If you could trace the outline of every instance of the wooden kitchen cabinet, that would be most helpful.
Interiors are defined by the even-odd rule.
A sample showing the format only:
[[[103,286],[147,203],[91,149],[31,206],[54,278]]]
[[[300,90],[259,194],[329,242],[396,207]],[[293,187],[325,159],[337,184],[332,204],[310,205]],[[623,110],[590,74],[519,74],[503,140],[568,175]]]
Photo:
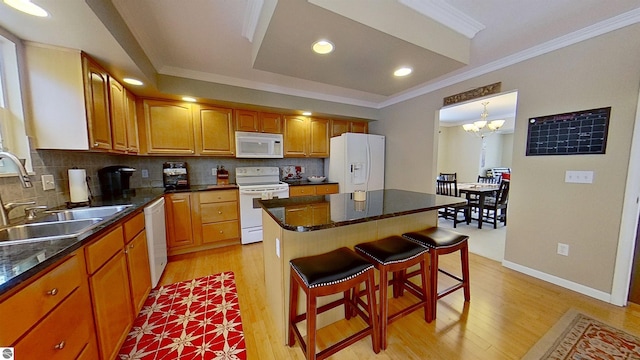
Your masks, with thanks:
[[[116,152],[120,152],[125,153],[128,149],[127,126],[127,101],[125,88],[117,81],[109,76],[108,80],[109,86],[110,114],[112,149]]]
[[[150,268],[146,235],[145,231],[144,214],[141,212],[133,218],[124,223],[125,250],[127,261],[130,288],[132,300],[134,307],[134,314],[138,314],[142,308],[151,290],[151,279]]]
[[[203,244],[219,243],[225,241],[237,242],[240,236],[239,207],[236,190],[224,190],[220,191],[203,192],[199,194],[200,214],[200,218]]]
[[[178,249],[186,247],[190,247],[195,245],[193,236],[191,211],[192,207],[190,193],[174,193],[165,195],[166,204],[167,242],[168,253],[171,254]]]
[[[198,251],[240,243],[240,222],[238,196],[237,190],[213,190],[187,194],[177,193],[166,195],[166,216],[168,232],[168,256]]]
[[[222,156],[235,156],[235,134],[233,126],[233,110],[228,108],[223,108],[204,105],[194,105],[194,115],[196,139],[196,151],[199,155]]]
[[[139,151],[138,128],[137,121],[136,100],[136,96],[132,93],[125,89],[126,99],[126,109],[125,116],[126,128],[127,144],[127,148],[126,152],[130,154],[137,154]]]
[[[330,121],[326,119],[310,118],[302,116],[285,116],[284,127],[284,157],[319,157],[324,158],[329,156],[329,127]]]
[[[339,136],[343,133],[349,132],[356,133],[368,133],[368,123],[365,121],[356,121],[344,120],[332,119],[331,122],[331,137]]]
[[[307,185],[289,186],[289,197],[304,196],[309,196],[320,195],[335,194],[339,192],[339,184],[320,184],[316,185]]]
[[[192,111],[192,105],[188,103],[167,100],[145,99],[142,102],[142,119],[138,119],[139,128],[146,135],[140,138],[145,140],[142,145],[147,154],[185,154],[190,155],[195,153],[194,142],[194,131]]]
[[[18,291],[7,294],[0,298],[0,317],[2,321],[2,331],[0,331],[0,344],[14,347],[19,357],[26,359],[75,359],[87,348],[95,348],[95,337],[93,316],[91,310],[91,299],[89,295],[82,249],[69,255],[45,271],[43,275],[24,285]]]
[[[135,316],[131,294],[126,255],[123,249],[124,243],[124,232],[122,226],[118,226],[107,234],[85,247],[85,252],[87,260],[87,270],[90,276],[89,280],[97,337],[100,351],[101,359],[115,359],[116,355],[124,341],[133,323]]]
[[[282,133],[282,116],[279,114],[255,111],[249,110],[239,109],[235,111],[235,129],[239,131],[273,133]]]
[[[86,117],[88,125],[89,144],[91,149],[112,150],[111,122],[109,100],[109,77],[107,72],[100,66],[86,55],[82,53],[82,61],[84,81],[84,86],[86,113]]]

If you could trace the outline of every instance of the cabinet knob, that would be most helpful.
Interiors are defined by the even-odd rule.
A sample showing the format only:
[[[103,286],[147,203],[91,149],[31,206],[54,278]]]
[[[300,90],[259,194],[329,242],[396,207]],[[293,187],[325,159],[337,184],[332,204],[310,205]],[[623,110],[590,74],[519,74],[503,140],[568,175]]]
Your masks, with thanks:
[[[218,214],[222,214],[222,211],[218,211]]]
[[[56,288],[54,288],[48,291],[47,292],[48,295],[54,296],[58,294],[58,289]]]
[[[224,233],[223,230],[220,230],[219,233],[222,234]]]
[[[64,340],[54,346],[54,349],[60,350],[64,348],[66,344]]]
[[[96,142],[94,142],[93,147],[97,147],[100,145]]]

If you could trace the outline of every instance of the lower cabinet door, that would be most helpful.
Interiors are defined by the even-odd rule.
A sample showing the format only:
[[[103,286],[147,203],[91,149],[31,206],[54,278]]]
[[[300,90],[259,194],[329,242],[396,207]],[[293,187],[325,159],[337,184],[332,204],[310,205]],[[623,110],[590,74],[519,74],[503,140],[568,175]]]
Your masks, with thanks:
[[[115,359],[118,352],[133,324],[134,316],[129,284],[126,258],[124,252],[120,251],[101,268],[90,277],[90,283],[97,337],[100,351],[101,359]]]
[[[134,311],[136,315],[142,308],[151,289],[151,284],[150,269],[147,246],[146,234],[142,230],[127,246],[127,260],[132,298],[135,307]]]
[[[78,288],[19,341],[15,346],[16,359],[46,359],[50,360],[63,359],[76,359],[87,345],[94,342],[93,322],[90,299],[86,285]]]

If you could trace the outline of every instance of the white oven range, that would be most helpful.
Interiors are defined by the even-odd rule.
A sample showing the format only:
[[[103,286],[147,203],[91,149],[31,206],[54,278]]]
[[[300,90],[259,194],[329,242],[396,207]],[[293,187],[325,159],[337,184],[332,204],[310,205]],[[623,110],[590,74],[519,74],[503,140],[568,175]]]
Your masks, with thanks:
[[[262,226],[262,210],[257,201],[261,199],[289,198],[289,185],[280,181],[279,171],[279,167],[238,167],[236,170],[236,182],[239,188],[241,233],[241,244],[247,244],[262,241],[263,237]]]

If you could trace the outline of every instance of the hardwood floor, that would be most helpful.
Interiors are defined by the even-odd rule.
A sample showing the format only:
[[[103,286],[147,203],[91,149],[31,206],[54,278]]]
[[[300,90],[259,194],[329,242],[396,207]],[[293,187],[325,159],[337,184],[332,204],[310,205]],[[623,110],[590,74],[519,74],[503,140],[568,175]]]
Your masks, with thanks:
[[[437,319],[429,324],[425,322],[422,311],[417,311],[391,324],[388,330],[388,348],[376,355],[372,351],[370,338],[366,338],[334,355],[331,359],[443,359],[520,359],[570,307],[575,308],[640,337],[640,306],[633,304],[623,308],[599,301],[502,267],[500,263],[475,254],[470,254],[471,301],[465,305],[461,290],[438,301]],[[262,258],[262,244],[240,245],[172,257],[159,284],[163,285],[229,270],[235,273],[247,349],[247,359],[304,359],[298,344],[291,348],[285,346],[280,339],[279,332],[265,307],[265,277]],[[318,334],[321,349],[350,331],[357,331],[362,324],[358,318],[348,321],[344,320],[320,330]],[[442,267],[459,273],[459,257],[453,254],[441,258]],[[409,294],[403,298],[389,302],[392,308],[405,301],[414,301]],[[440,286],[447,286],[442,276]]]

